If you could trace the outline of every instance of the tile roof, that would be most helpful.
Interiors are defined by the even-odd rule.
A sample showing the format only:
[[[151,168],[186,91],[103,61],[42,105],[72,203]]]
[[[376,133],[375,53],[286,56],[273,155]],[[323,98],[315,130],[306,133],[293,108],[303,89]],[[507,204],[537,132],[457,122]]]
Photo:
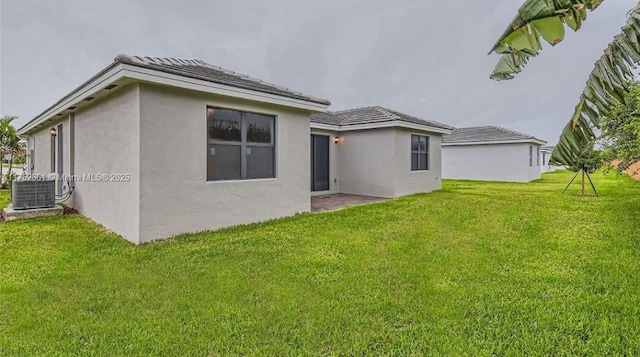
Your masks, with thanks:
[[[545,141],[529,135],[512,130],[496,126],[483,126],[479,127],[455,128],[451,134],[445,135],[443,139],[443,143],[458,143],[481,142],[512,141],[536,141],[545,142]]]
[[[245,89],[316,103],[327,105],[331,105],[329,100],[311,96],[246,75],[231,71],[218,66],[212,65],[200,60],[133,56],[120,54],[113,60],[116,62],[178,75],[230,86]]]
[[[403,113],[378,106],[365,107],[334,112],[318,113],[311,116],[311,122],[326,124],[343,126],[363,124],[370,124],[394,121],[401,121],[414,124],[423,125],[436,128],[448,130],[452,130],[453,127],[435,121],[422,119]]]

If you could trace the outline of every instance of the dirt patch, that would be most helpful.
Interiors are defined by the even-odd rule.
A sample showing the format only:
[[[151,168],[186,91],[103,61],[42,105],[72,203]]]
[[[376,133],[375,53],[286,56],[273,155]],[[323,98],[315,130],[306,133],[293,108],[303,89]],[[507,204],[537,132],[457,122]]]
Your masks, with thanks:
[[[636,180],[640,180],[640,162],[637,163],[632,165],[628,168],[628,169],[623,172]],[[615,169],[620,161],[614,161],[611,164]]]
[[[640,180],[640,163],[636,163],[636,164],[630,166],[625,172],[626,173],[633,178],[637,180]]]
[[[66,215],[70,215],[77,214],[79,213],[77,209],[70,207],[64,206],[63,209],[63,214]]]

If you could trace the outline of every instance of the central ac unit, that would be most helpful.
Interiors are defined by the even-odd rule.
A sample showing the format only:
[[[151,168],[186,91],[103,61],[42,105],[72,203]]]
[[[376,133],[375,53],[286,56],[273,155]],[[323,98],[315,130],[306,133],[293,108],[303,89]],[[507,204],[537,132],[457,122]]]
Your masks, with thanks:
[[[12,182],[12,201],[13,209],[17,210],[21,210],[41,208],[49,208],[55,206],[55,180],[17,180]]]

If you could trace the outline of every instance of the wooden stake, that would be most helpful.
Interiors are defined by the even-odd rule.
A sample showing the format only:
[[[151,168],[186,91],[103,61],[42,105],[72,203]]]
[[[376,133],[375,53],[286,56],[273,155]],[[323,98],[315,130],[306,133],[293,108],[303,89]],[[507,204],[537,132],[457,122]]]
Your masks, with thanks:
[[[590,176],[587,172],[587,178],[588,178],[592,188],[594,192],[596,197],[599,197],[599,195],[591,178],[590,177]]]
[[[566,191],[571,185],[573,183],[580,172],[578,170],[574,176],[567,186],[565,188],[562,193],[563,195]]]

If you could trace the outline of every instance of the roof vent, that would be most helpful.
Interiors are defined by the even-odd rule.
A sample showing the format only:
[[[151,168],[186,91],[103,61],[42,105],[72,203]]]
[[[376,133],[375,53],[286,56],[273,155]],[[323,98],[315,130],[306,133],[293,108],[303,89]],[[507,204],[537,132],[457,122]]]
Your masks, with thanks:
[[[67,109],[71,110],[74,110],[78,107],[74,106],[72,106]]]
[[[104,88],[107,90],[111,90],[116,87],[118,86],[116,84],[112,84]]]
[[[93,100],[96,98],[94,97],[88,97],[84,99],[84,100],[88,102]]]

